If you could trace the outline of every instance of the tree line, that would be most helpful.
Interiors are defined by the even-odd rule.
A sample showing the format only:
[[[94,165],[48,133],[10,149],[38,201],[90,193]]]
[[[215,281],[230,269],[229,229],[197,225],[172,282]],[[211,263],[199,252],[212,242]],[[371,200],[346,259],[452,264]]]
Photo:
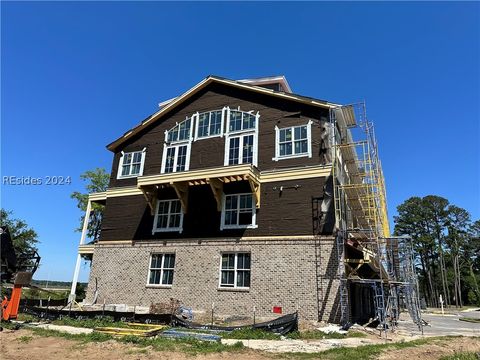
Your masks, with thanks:
[[[420,290],[428,306],[435,307],[440,307],[440,294],[446,306],[454,305],[460,307],[466,304],[473,304],[480,305],[480,220],[472,221],[471,216],[468,211],[453,204],[443,197],[432,195],[422,197],[411,197],[397,207],[398,215],[394,217],[395,224],[394,235],[409,235],[412,239]]]

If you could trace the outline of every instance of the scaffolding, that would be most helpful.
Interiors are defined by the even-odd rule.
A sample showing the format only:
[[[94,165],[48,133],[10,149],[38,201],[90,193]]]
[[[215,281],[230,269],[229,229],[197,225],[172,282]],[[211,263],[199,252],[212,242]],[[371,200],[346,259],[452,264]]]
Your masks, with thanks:
[[[379,159],[373,124],[367,120],[365,102],[335,107],[330,110],[331,140],[335,214],[337,234],[336,241],[338,256],[338,268],[340,323],[344,325],[350,323],[352,319],[349,289],[353,283],[357,283],[371,286],[375,318],[381,330],[393,329],[396,325],[400,310],[400,298],[414,321],[421,327],[421,318],[418,297],[418,285],[416,279],[411,242],[407,237],[396,238],[390,236],[385,185],[381,163]]]

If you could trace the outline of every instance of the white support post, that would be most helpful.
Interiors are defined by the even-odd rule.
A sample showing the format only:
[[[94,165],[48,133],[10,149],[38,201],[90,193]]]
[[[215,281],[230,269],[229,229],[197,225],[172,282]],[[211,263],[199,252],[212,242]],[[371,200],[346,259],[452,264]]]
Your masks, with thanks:
[[[77,259],[73,277],[72,281],[72,285],[69,297],[69,302],[75,301],[76,296],[76,288],[78,280],[80,270],[81,260],[81,256],[79,252],[77,255]],[[91,210],[91,204],[90,199],[88,199],[87,206],[80,241],[80,245],[83,245],[85,242],[89,221]]]

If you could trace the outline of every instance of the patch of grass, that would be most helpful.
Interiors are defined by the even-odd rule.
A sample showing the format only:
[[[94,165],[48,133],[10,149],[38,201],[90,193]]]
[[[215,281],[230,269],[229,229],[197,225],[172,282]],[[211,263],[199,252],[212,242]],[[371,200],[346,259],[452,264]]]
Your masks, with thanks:
[[[93,342],[104,342],[113,339],[113,337],[107,334],[100,333],[96,332],[93,332],[89,334],[71,334],[54,330],[49,330],[41,328],[29,328],[35,334],[39,336],[48,337],[59,337],[71,340],[79,341],[84,343]]]
[[[110,335],[94,332],[90,334],[70,334],[57,331],[37,328],[30,328],[37,335],[47,337],[59,337],[84,343],[93,342],[102,342],[110,340],[115,340],[121,343],[132,345],[142,348],[149,346],[158,351],[179,351],[195,355],[195,354],[221,352],[236,352],[244,350],[244,345],[240,342],[230,345],[224,345],[219,342],[206,342],[195,339],[173,339],[160,337],[148,338],[133,336],[114,337]]]
[[[26,343],[30,342],[33,338],[32,336],[22,336],[17,339],[18,342]]]
[[[19,313],[17,319],[19,321],[32,322],[36,322],[40,319],[32,315],[24,313]]]
[[[55,325],[64,325],[76,327],[92,328],[101,327],[117,327],[126,328],[130,326],[124,322],[117,322],[111,317],[106,316],[101,318],[85,319],[79,320],[66,317],[52,321],[51,323]]]
[[[460,352],[452,355],[444,356],[439,359],[441,360],[476,360],[480,359],[480,352]]]
[[[476,318],[462,317],[458,319],[461,321],[476,323],[480,323],[480,319]]]
[[[316,330],[312,330],[314,331],[310,331],[298,332],[298,331],[287,334],[287,337],[293,339],[311,340],[312,339],[343,339],[348,337],[352,337],[361,338],[368,336],[362,332],[350,330],[346,334],[334,333],[336,332],[328,333]]]
[[[281,336],[277,334],[259,329],[244,328],[246,329],[240,329],[229,332],[225,332],[221,334],[221,337],[227,339],[262,339],[277,340],[281,339]]]
[[[412,347],[420,346],[426,344],[440,341],[451,340],[459,337],[434,337],[430,338],[427,338],[404,342],[385,344],[366,345],[355,347],[341,347],[328,350],[321,352],[321,358],[331,360],[342,360],[351,358],[357,360],[370,360],[375,358],[386,350],[395,350]],[[319,357],[319,353],[290,353],[288,354],[282,354],[281,357],[289,359],[295,358],[296,359],[316,359]]]

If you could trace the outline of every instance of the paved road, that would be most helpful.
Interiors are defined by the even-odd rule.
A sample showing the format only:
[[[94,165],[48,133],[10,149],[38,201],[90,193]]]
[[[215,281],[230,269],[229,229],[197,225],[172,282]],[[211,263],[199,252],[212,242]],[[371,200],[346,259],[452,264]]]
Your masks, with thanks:
[[[422,314],[422,318],[430,325],[424,327],[424,334],[431,336],[459,335],[468,336],[480,336],[480,323],[475,323],[460,321],[460,317],[480,318],[480,311],[474,311],[470,312],[461,312],[446,314],[442,316],[441,314]],[[399,328],[412,333],[411,335],[418,334],[418,330],[417,326],[413,324],[411,320],[407,316],[406,320],[399,322]]]

